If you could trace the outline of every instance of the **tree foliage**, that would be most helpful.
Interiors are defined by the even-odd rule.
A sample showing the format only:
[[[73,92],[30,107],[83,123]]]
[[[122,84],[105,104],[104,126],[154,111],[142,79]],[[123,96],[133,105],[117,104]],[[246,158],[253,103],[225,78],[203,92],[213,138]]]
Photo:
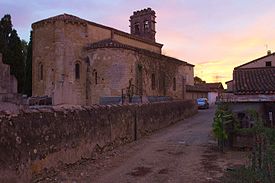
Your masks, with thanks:
[[[1,19],[0,24],[0,51],[3,55],[3,62],[7,64],[10,64],[7,59],[9,38],[10,34],[12,30],[11,16],[10,15],[6,15]]]
[[[207,82],[203,80],[197,76],[195,76],[194,79],[194,83],[197,84],[203,84]]]
[[[222,177],[221,182],[228,183],[241,183],[245,182],[258,183],[275,183],[275,128],[268,128],[264,126],[265,122],[256,111],[250,110],[246,112],[249,113],[251,118],[255,123],[252,128],[246,129],[245,131],[241,130],[237,130],[239,134],[241,132],[253,134],[253,146],[248,165],[240,168],[235,169],[234,171],[228,172]]]
[[[18,84],[18,91],[20,94],[23,90],[24,81],[25,73],[25,67],[24,60],[23,49],[21,43],[21,41],[17,34],[16,30],[12,30],[9,41],[8,48],[8,55],[7,59],[10,64],[11,68],[11,74],[12,74],[17,78]]]
[[[219,104],[215,113],[214,120],[212,126],[213,132],[215,137],[218,141],[218,145],[220,150],[223,151],[225,141],[228,139],[229,135],[236,127],[236,121],[233,116],[233,114],[229,109],[227,105],[223,104]]]
[[[32,96],[32,30],[30,34],[30,39],[27,49],[26,64],[25,68],[26,74],[24,86],[24,93],[28,95],[26,96]]]
[[[7,14],[1,19],[0,24],[0,51],[3,55],[3,62],[6,64],[10,65],[11,70],[11,74],[15,76],[18,82],[18,93],[22,93],[23,89],[25,74],[25,69],[24,56],[22,43],[18,35],[16,30],[12,28],[12,25],[11,16]]]

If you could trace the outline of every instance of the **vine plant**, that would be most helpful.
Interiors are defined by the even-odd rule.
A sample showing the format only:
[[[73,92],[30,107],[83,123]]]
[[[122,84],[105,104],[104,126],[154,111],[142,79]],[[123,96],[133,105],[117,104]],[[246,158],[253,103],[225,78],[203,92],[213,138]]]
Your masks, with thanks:
[[[224,145],[229,136],[229,133],[234,130],[234,129],[236,125],[233,115],[233,113],[231,112],[226,104],[219,104],[216,111],[214,118],[213,125],[212,123],[213,132],[215,137],[218,141],[218,145],[219,149],[223,152],[224,148]]]

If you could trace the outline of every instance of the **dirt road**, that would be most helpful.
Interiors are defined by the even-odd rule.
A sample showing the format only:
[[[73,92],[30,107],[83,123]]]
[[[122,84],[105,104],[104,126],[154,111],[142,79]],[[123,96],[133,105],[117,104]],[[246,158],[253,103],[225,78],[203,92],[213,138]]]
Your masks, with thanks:
[[[218,178],[222,175],[224,169],[231,166],[244,163],[245,157],[245,153],[239,152],[218,153],[216,149],[216,144],[211,135],[211,126],[214,114],[214,108],[204,110],[200,110],[197,115],[164,129],[160,130],[152,135],[126,145],[120,147],[114,150],[104,153],[97,158],[92,160],[84,160],[73,165],[68,165],[49,173],[44,177],[34,182],[72,182],[77,183],[81,182],[102,183],[183,183],[195,182],[193,183],[217,182]]]

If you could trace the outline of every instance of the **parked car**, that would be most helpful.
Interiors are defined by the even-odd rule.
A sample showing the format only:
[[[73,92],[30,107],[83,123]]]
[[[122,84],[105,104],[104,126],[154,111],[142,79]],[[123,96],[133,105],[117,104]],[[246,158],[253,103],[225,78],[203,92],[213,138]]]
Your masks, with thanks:
[[[197,100],[197,104],[199,109],[208,109],[209,107],[208,99],[206,98],[198,98]]]

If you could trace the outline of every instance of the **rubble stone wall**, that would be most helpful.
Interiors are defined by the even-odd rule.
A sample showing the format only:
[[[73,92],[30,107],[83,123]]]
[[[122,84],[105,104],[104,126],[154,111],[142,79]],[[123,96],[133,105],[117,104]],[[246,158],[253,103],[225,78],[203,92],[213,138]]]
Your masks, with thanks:
[[[28,179],[33,175],[49,168],[58,166],[65,163],[67,164],[74,163],[84,158],[92,158],[97,154],[115,147],[138,139],[156,130],[166,127],[171,124],[183,119],[196,113],[197,109],[194,101],[189,100],[187,101],[175,101],[135,105],[96,106],[70,107],[57,107],[33,109],[25,110],[16,115],[0,113],[0,177],[0,181],[6,181],[7,176],[16,179],[20,176],[20,180]]]

